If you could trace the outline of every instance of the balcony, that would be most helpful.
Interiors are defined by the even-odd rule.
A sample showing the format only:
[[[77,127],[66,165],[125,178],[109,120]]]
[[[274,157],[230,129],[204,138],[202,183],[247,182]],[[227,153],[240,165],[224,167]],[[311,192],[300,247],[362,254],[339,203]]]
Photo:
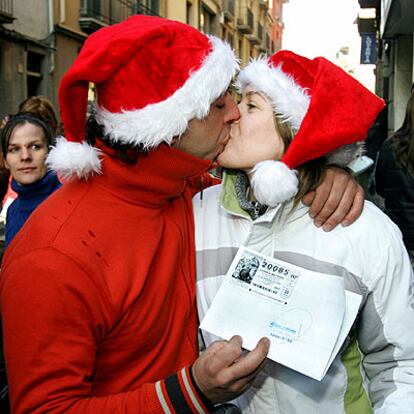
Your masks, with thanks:
[[[235,13],[235,1],[233,0],[223,0],[223,7],[222,5],[223,11],[223,15],[225,20],[228,21],[233,21],[233,20]]]
[[[260,44],[259,38],[255,35],[257,34],[251,33],[253,34],[249,34],[246,36],[251,45],[256,45]]]
[[[105,26],[109,24],[109,19],[103,16],[102,1],[98,0],[82,0],[81,3],[79,19],[79,23],[80,27],[85,33],[90,34]]]
[[[259,0],[259,6],[262,10],[267,11],[269,7],[269,1],[267,0]]]
[[[8,23],[12,23],[15,19],[13,16],[13,0],[0,0],[0,24]]]
[[[130,1],[118,0],[110,2],[109,9],[106,9],[106,15],[104,12],[104,1],[100,0],[82,0],[80,10],[79,25],[84,32],[90,34],[104,26],[121,22],[129,16],[136,14],[141,14],[158,16],[157,12],[144,4],[136,1]],[[150,3],[157,7],[158,7],[156,1]]]
[[[158,12],[155,10],[139,2],[133,2],[133,4],[131,7],[132,14],[142,14],[146,15],[159,16]],[[155,6],[158,8],[159,8],[159,6]]]
[[[241,17],[237,19],[237,30],[242,33],[246,34],[250,34],[253,32],[254,18],[252,11],[247,8],[241,13]]]

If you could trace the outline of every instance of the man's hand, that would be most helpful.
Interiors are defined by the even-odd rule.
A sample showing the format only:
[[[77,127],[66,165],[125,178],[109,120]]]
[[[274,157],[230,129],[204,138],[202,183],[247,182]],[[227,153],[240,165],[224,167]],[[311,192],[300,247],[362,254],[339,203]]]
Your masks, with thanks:
[[[263,338],[259,341],[255,349],[247,353],[242,350],[242,340],[240,336],[234,336],[228,341],[217,341],[210,345],[200,356],[195,362],[192,367],[192,374],[197,385],[207,398],[214,404],[220,403],[232,400],[248,389],[257,374],[261,369],[268,352],[270,344],[269,339]]]
[[[323,181],[316,190],[309,193],[303,198],[302,202],[306,205],[310,205],[309,215],[314,219],[316,227],[323,226],[323,231],[330,231],[340,223],[344,226],[348,226],[358,219],[362,212],[364,200],[364,190],[348,172],[338,167],[328,167]]]

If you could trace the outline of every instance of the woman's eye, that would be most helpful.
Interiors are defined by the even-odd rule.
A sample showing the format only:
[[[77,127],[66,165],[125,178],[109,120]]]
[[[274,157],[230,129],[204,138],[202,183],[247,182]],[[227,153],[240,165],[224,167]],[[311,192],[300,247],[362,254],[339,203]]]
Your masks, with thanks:
[[[251,103],[247,103],[247,107],[250,109],[256,108],[256,105],[255,105]]]

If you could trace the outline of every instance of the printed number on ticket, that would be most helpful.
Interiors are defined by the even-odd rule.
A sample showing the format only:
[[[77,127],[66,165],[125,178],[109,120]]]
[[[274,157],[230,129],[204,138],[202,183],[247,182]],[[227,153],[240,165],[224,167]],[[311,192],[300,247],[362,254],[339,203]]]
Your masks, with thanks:
[[[281,264],[278,260],[270,257],[261,255],[246,249],[241,249],[237,262],[232,266],[231,283],[241,288],[270,298],[282,304],[287,305],[295,290],[300,274],[299,270],[291,268],[285,264]]]

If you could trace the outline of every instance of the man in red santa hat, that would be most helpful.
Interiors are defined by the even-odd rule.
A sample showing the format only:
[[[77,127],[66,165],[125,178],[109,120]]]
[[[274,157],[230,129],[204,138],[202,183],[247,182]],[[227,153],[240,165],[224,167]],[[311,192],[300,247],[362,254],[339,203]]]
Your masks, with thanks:
[[[36,211],[9,247],[3,263],[0,284],[0,303],[3,321],[4,342],[12,409],[12,413],[206,413],[212,411],[214,404],[233,399],[248,387],[267,354],[268,342],[264,337],[249,354],[242,353],[240,336],[214,344],[198,357],[195,297],[194,230],[191,198],[199,184],[208,185],[210,180],[205,174],[226,143],[230,123],[239,117],[238,109],[227,90],[238,67],[238,62],[229,46],[217,38],[209,37],[182,23],[149,16],[135,16],[117,25],[101,29],[88,38],[73,65],[62,80],[59,92],[61,114],[66,134],[51,152],[47,163],[68,182]],[[340,202],[337,192],[315,201],[317,212],[328,198],[325,211],[318,217],[330,217],[332,225],[354,201],[348,220],[358,214],[360,193],[354,182],[339,172],[339,195],[346,195]],[[96,85],[97,101],[90,135],[86,136],[87,93],[90,81]],[[323,190],[332,187],[332,177],[328,177]],[[331,201],[339,205],[338,212],[332,214]]]

